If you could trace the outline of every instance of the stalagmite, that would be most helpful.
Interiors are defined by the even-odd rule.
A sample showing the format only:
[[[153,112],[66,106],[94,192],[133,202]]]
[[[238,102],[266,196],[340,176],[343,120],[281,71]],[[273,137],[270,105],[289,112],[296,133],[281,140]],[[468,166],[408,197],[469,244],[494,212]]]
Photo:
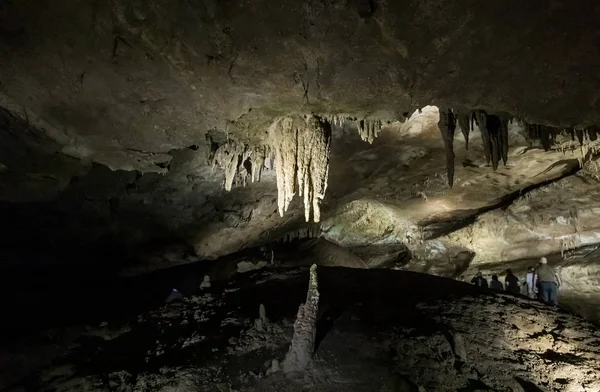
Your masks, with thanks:
[[[288,352],[283,362],[283,372],[288,373],[304,371],[311,361],[314,350],[319,297],[317,274],[317,267],[314,263],[310,269],[309,283],[306,302],[299,307],[296,320],[294,324],[294,332],[291,344]]]
[[[331,136],[331,128],[330,124],[313,115],[308,116],[292,116],[277,120],[271,125],[270,132],[274,140],[275,162],[277,176],[278,198],[278,209],[281,216],[287,210],[292,199],[297,185],[299,195],[304,198],[305,218],[309,222],[311,209],[314,223],[320,221],[320,204],[326,192],[329,164]]]
[[[456,126],[456,120],[453,112],[449,109],[439,108],[439,119],[438,126],[443,138],[446,156],[446,160],[448,181],[448,185],[452,188],[454,179],[454,166],[455,156],[453,150],[453,144]]]

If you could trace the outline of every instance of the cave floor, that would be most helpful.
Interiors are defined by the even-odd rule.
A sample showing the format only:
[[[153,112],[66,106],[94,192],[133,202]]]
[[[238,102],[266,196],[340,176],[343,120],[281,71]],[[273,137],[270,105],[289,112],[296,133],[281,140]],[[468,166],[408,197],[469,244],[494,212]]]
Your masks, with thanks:
[[[305,391],[600,391],[600,329],[580,317],[520,297],[482,292],[468,284],[413,272],[320,267],[318,273],[321,296],[317,329],[317,345],[313,363],[304,374],[285,377],[277,366],[287,351],[298,306],[305,298],[308,274],[307,269],[261,270],[236,275],[235,279],[225,284],[215,283],[180,301],[155,307],[149,311],[131,315],[130,320],[114,319],[96,326],[83,325],[55,328],[25,342],[15,341],[1,353],[0,390],[12,391]],[[258,321],[260,304],[266,309],[266,320]]]

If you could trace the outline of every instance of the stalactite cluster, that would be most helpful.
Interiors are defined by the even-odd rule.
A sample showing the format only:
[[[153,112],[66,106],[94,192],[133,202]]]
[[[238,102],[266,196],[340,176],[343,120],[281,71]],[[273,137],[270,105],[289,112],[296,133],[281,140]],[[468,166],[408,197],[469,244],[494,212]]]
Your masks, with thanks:
[[[290,231],[286,233],[277,240],[277,242],[288,243],[294,240],[306,239],[315,238],[319,237],[321,233],[321,227],[319,223],[313,223],[308,225],[297,230]]]
[[[360,120],[355,117],[350,117],[342,115],[334,115],[332,116],[325,116],[324,118],[332,125],[338,126],[342,127],[345,121],[351,121],[355,123],[357,127],[358,132],[362,140],[372,144],[374,140],[382,130],[383,121],[376,119],[366,119]]]
[[[460,127],[465,140],[466,149],[468,149],[469,135],[473,129],[476,123],[481,133],[485,157],[488,165],[492,165],[493,169],[496,170],[501,159],[506,166],[508,159],[508,124],[511,119],[510,116],[504,115],[487,114],[485,111],[459,111],[446,108],[440,108],[440,118],[438,124],[444,143],[446,154],[448,185],[452,188],[454,179],[454,164],[455,158],[453,147],[455,132],[457,122]]]
[[[508,123],[511,118],[495,115],[487,114],[480,110],[476,115],[476,120],[479,126],[482,135],[483,145],[488,166],[490,162],[494,170],[496,170],[501,159],[506,166],[508,159]]]
[[[269,146],[250,147],[246,144],[230,140],[222,145],[216,150],[213,160],[213,167],[217,166],[225,169],[225,182],[224,186],[227,191],[231,191],[234,184],[240,184],[245,186],[249,178],[254,182],[260,181],[262,171],[265,166],[265,161],[272,154]]]
[[[600,127],[596,126],[591,126],[583,129],[581,128],[577,129],[571,128],[558,128],[535,124],[526,124],[529,140],[539,140],[544,149],[547,151],[555,144],[559,142],[559,135],[564,134],[569,135],[572,141],[577,140],[582,147],[586,141],[593,142],[598,141],[598,135],[600,132]]]
[[[371,144],[381,131],[381,127],[382,125],[381,121],[377,120],[370,120],[366,119],[364,120],[356,121],[359,134],[362,140],[367,142]]]
[[[276,120],[270,127],[270,133],[273,139],[278,192],[278,209],[281,216],[288,208],[297,187],[299,196],[303,197],[306,222],[310,220],[311,210],[314,223],[320,221],[320,204],[324,197],[327,186],[330,153],[331,135],[331,127],[329,123],[313,115],[305,116],[291,116]]]

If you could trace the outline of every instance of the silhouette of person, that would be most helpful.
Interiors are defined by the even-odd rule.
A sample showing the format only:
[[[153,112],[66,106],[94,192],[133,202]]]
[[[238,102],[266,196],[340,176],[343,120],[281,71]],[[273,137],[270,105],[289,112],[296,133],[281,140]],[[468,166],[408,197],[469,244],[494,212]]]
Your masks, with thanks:
[[[503,284],[498,280],[498,276],[494,274],[491,278],[490,287],[493,290],[503,291],[504,289]]]
[[[520,293],[520,289],[519,280],[513,273],[511,269],[507,269],[506,272],[505,282],[507,291],[513,293],[518,294]]]
[[[484,288],[488,288],[488,283],[486,279],[483,276],[481,272],[478,272],[475,277],[471,280],[471,283],[479,287]]]

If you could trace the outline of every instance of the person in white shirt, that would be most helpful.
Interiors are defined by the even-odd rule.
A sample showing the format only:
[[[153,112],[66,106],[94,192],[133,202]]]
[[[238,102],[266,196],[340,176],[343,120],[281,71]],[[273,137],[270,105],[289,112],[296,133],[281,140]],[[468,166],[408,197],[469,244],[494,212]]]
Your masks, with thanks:
[[[536,298],[535,287],[534,279],[535,271],[534,267],[529,267],[526,276],[525,287],[526,285],[527,294],[529,298],[534,299]]]

